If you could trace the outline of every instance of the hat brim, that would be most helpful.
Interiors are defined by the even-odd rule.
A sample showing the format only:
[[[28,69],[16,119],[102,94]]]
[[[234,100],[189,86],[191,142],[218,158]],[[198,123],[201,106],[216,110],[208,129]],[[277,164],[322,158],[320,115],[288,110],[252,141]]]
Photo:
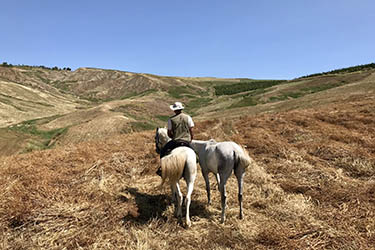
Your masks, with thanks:
[[[174,107],[174,105],[170,105],[170,109],[173,111],[179,110],[183,110],[185,108],[183,107]]]

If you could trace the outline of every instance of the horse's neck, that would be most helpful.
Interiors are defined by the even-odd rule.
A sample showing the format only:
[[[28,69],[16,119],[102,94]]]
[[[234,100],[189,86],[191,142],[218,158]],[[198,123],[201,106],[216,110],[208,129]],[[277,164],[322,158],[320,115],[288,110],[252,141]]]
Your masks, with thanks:
[[[192,143],[193,147],[199,148],[204,146],[206,142],[205,141],[197,140],[192,140],[191,145]]]
[[[199,140],[192,140],[192,143],[194,143],[200,146],[204,146],[208,145],[217,144],[218,142],[213,139],[211,139],[207,141]]]
[[[171,139],[168,137],[163,137],[162,140],[162,146],[164,147]]]
[[[162,139],[162,143],[164,147],[165,145],[166,143],[167,145],[167,141],[168,143],[171,139],[168,135],[167,133],[167,129],[163,128],[160,134],[160,137],[158,138]]]
[[[209,142],[207,141],[196,140],[192,140],[191,144],[192,144],[193,147],[198,153],[199,154],[204,152],[206,147],[207,146]]]

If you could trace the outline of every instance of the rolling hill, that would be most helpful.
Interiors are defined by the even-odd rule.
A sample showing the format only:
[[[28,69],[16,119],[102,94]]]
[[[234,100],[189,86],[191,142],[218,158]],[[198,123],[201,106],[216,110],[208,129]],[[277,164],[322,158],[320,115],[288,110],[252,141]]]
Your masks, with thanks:
[[[88,68],[80,68],[74,71],[62,70],[53,70],[48,68],[24,66],[0,67],[0,139],[0,155],[7,155],[18,152],[23,152],[46,148],[61,143],[78,142],[164,126],[167,118],[171,114],[167,106],[178,99],[187,105],[187,112],[194,116],[196,120],[201,120],[224,117],[236,117],[246,114],[253,114],[291,110],[297,108],[305,108],[343,100],[349,91],[352,94],[373,91],[374,65],[369,65],[351,70],[334,71],[287,81],[279,80],[229,79],[167,77],[129,72]]]

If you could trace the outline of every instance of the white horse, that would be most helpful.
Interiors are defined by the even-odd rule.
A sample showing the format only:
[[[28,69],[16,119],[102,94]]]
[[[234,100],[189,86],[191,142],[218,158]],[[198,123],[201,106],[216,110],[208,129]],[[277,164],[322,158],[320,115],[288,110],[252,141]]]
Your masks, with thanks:
[[[179,181],[183,176],[187,184],[186,205],[186,223],[187,227],[191,227],[191,223],[189,213],[189,209],[191,201],[191,195],[193,191],[193,188],[196,177],[197,171],[196,155],[193,149],[183,146],[185,147],[178,147],[172,150],[170,154],[165,156],[161,160],[161,170],[162,182],[160,186],[163,186],[167,179],[171,187],[173,198],[176,193],[177,195],[177,217],[182,217],[182,210],[183,196],[179,185]],[[160,155],[160,151],[170,139],[167,134],[167,128],[157,128],[155,138],[156,150]]]
[[[239,218],[243,218],[242,200],[243,180],[246,168],[254,162],[243,148],[234,142],[229,141],[225,142],[217,142],[213,140],[205,141],[193,140],[191,144],[199,156],[199,161],[204,179],[206,184],[206,188],[208,201],[209,205],[211,203],[210,196],[210,187],[208,175],[210,172],[214,173],[218,184],[221,195],[221,204],[222,206],[221,221],[223,224],[225,220],[226,192],[225,185],[233,170],[238,182],[238,197],[240,209]]]

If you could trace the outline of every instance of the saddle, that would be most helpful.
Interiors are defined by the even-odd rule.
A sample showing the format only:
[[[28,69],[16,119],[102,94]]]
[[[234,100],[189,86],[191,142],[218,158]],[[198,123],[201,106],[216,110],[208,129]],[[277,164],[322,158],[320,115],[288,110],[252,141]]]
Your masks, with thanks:
[[[189,142],[181,140],[172,140],[174,141],[169,141],[164,147],[161,151],[160,156],[160,158],[164,158],[163,157],[170,154],[172,150],[178,147],[182,147],[183,146],[188,147],[194,150],[190,144]]]
[[[172,152],[171,151],[178,147],[182,147],[183,146],[191,148],[195,152],[193,148],[190,143],[190,142],[185,141],[181,140],[171,140],[173,141],[169,141],[162,149],[160,153],[160,159],[167,155],[168,155]],[[161,168],[160,166],[156,172],[157,175],[161,176]],[[197,161],[198,163],[198,159],[197,157]]]

